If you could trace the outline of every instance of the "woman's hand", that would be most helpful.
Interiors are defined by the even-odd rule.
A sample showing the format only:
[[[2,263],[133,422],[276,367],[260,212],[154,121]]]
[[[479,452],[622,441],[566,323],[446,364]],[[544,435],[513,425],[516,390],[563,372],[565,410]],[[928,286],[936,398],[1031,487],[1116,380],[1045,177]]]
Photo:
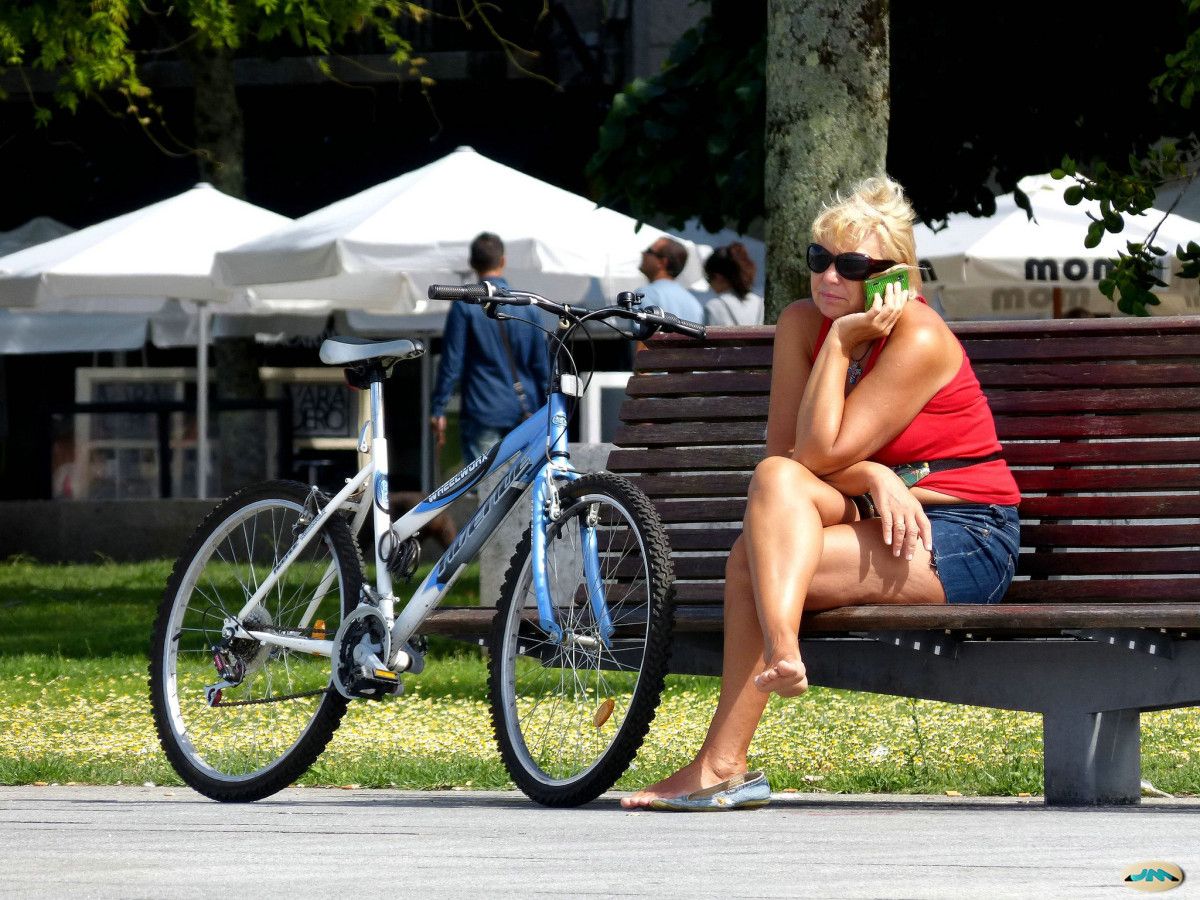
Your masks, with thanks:
[[[898,557],[903,553],[905,559],[912,560],[919,539],[927,551],[932,552],[932,534],[931,525],[921,505],[901,479],[887,467],[873,465],[870,478],[870,494],[881,519],[884,543],[891,547],[894,556]]]
[[[870,341],[890,335],[909,301],[918,297],[917,292],[901,288],[898,282],[892,281],[885,286],[885,290],[878,301],[868,310],[839,317],[833,322],[832,329],[843,346],[849,348]]]

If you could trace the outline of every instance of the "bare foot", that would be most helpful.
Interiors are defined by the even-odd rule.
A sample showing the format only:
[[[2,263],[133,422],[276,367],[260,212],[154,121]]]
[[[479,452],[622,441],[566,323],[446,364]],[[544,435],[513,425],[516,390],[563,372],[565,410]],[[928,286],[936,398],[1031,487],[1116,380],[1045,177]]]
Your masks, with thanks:
[[[648,808],[655,799],[680,797],[702,789],[714,786],[731,777],[737,773],[721,774],[712,771],[694,761],[667,778],[621,799],[621,806],[628,809]]]
[[[762,692],[773,692],[784,697],[798,696],[806,692],[809,686],[805,667],[798,656],[794,658],[783,658],[768,667],[754,679],[755,686]]]

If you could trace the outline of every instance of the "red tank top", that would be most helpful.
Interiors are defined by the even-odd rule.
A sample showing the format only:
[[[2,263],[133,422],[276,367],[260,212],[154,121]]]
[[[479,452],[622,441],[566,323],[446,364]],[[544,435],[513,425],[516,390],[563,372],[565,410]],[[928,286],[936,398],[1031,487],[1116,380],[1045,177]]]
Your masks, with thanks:
[[[1001,450],[990,408],[965,352],[959,343],[962,360],[959,370],[949,383],[940,389],[900,434],[873,454],[871,460],[890,467],[910,463],[952,458],[970,458],[989,455]],[[1020,503],[1020,491],[1005,461],[999,459],[960,468],[931,473],[920,481],[919,486],[974,502],[1013,505]],[[886,338],[877,343],[865,363],[864,375],[871,371],[886,343]],[[821,348],[833,321],[824,319],[814,349],[814,357]]]

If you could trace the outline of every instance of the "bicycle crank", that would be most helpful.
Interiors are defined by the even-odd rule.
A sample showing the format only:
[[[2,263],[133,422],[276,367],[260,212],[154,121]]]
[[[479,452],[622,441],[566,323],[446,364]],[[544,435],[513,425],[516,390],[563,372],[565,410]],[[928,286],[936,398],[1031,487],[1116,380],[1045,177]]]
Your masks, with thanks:
[[[369,605],[361,605],[345,617],[335,636],[333,678],[334,686],[343,697],[383,700],[386,696],[399,696],[403,690],[403,684],[397,672],[390,670],[385,661],[390,657],[390,630],[378,609]]]

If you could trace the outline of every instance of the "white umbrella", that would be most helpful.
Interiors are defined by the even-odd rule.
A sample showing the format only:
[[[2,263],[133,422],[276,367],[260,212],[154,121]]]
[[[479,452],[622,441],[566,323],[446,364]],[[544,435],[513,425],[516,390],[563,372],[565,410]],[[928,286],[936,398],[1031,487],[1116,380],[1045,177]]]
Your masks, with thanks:
[[[279,228],[292,220],[222,193],[206,183],[162,201],[75,232],[0,258],[0,306],[33,306],[45,312],[159,314],[171,300],[193,301],[199,326],[197,379],[198,457],[197,486],[200,497],[207,492],[208,455],[207,350],[208,303],[230,301],[229,293],[214,283],[211,275],[213,254]]]
[[[568,302],[600,301],[647,283],[638,270],[642,249],[666,233],[612,210],[482,156],[463,146],[445,157],[307,215],[275,233],[217,254],[213,267],[219,283],[242,288],[258,299],[339,301],[347,308],[384,307],[389,314],[437,311],[425,297],[430,283],[462,281],[466,274],[469,243],[481,231],[494,231],[505,241],[509,282],[524,289],[554,291],[555,298]],[[703,274],[694,251],[680,280],[690,284]]]
[[[139,349],[145,344],[147,322],[145,316],[117,314],[92,314],[64,315],[21,309],[16,310],[0,309],[0,355],[59,352],[90,352]],[[54,219],[42,216],[32,219],[15,229],[0,233],[0,256],[11,254],[71,233],[74,229]]]
[[[1091,214],[1099,218],[1098,204],[1086,202],[1069,207],[1062,198],[1069,181],[1031,175],[1018,183],[1031,201],[1035,222],[1016,204],[1012,194],[997,197],[997,212],[992,216],[978,219],[965,214],[951,215],[947,227],[935,233],[922,224],[915,228],[919,260],[933,271],[924,273],[925,291],[950,320],[1046,318],[1078,308],[1093,313],[1119,314],[1115,305],[1096,288],[1128,241],[1142,241],[1162,217],[1161,213],[1125,218],[1125,230],[1117,235],[1106,233],[1097,248],[1087,249],[1083,244]],[[1200,238],[1200,224],[1171,214],[1159,229],[1154,243],[1169,252],[1171,260],[1159,275],[1168,286],[1155,292],[1162,303],[1150,310],[1158,316],[1200,312],[1200,299],[1196,279],[1179,279],[1173,253],[1176,245]]]

